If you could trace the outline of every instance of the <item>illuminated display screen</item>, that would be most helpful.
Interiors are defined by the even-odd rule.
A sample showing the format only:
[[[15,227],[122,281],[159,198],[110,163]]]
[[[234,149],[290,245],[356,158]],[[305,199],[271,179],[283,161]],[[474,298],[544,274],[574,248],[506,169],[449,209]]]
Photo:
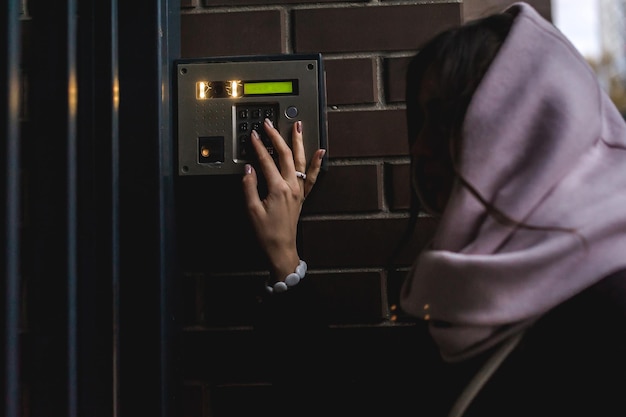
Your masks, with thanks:
[[[297,95],[298,93],[298,83],[296,79],[291,80],[261,81],[242,81],[238,80],[218,81],[200,81],[196,82],[196,99],[203,100],[218,98],[240,98],[246,96]]]
[[[294,82],[290,80],[288,81],[272,81],[250,82],[244,82],[243,89],[244,96],[255,95],[262,95],[285,94],[294,94]]]

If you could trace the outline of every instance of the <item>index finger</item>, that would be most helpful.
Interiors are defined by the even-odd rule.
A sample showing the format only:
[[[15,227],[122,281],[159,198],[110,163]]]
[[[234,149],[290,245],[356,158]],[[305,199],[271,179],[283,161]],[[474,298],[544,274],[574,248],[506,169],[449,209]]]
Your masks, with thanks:
[[[252,144],[255,150],[262,173],[268,183],[275,182],[282,179],[279,170],[260,137],[258,133],[253,129],[251,133]]]

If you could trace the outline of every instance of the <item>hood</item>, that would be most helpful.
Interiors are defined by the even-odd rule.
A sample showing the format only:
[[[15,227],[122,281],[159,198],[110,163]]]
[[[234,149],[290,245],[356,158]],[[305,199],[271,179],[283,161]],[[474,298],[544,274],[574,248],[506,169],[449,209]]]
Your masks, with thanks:
[[[458,166],[459,174],[490,204],[514,222],[504,223],[495,219],[469,190],[457,181],[453,189],[431,245],[418,256],[403,287],[400,304],[407,313],[430,321],[430,331],[444,358],[449,361],[462,360],[482,352],[518,330],[529,326],[544,313],[613,272],[626,266],[626,123],[600,86],[595,74],[582,56],[561,32],[526,3],[515,3],[505,11],[516,15],[511,30],[472,98],[464,121],[462,147]]]

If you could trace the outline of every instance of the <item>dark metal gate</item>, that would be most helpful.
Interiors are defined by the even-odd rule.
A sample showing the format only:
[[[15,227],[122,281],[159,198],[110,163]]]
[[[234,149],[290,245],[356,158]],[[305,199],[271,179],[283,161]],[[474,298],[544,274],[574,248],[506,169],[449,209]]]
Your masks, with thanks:
[[[0,29],[2,104],[0,108],[0,175],[3,200],[0,224],[2,280],[2,416],[173,416],[177,408],[178,378],[176,371],[175,289],[173,283],[176,266],[173,219],[173,155],[170,68],[179,51],[179,0],[4,0],[0,9]]]

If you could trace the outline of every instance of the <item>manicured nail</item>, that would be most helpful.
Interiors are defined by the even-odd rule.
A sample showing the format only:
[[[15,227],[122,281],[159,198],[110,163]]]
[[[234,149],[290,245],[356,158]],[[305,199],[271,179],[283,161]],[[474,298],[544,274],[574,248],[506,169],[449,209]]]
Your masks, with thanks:
[[[298,133],[302,133],[302,123],[301,121],[297,121],[296,124],[296,129]]]
[[[319,159],[323,159],[324,155],[325,155],[326,151],[325,149],[322,149],[319,156]]]
[[[266,122],[269,126],[274,127],[272,122],[269,118],[265,118],[265,124]]]
[[[251,136],[255,139],[259,139],[259,136],[256,130],[252,130],[251,132]]]
[[[246,164],[245,167],[245,173],[248,175],[252,173],[252,168],[250,164]]]

